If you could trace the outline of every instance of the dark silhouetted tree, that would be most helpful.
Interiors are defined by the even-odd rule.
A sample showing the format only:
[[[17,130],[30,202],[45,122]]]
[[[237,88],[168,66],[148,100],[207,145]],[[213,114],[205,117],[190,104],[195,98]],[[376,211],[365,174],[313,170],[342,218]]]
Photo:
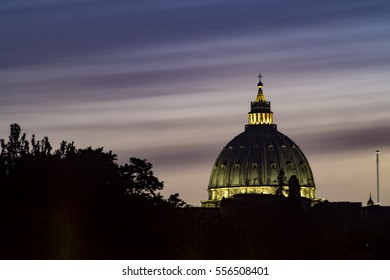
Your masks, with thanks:
[[[283,169],[281,169],[277,177],[278,185],[277,189],[276,190],[275,194],[281,196],[283,195],[283,187],[285,184],[286,176],[285,178],[285,173]]]
[[[163,189],[164,183],[154,176],[154,172],[152,170],[152,164],[146,161],[146,159],[142,160],[137,158],[131,157],[129,163],[124,165],[119,168],[119,175],[120,179],[124,182],[125,186],[125,192],[127,196],[139,196],[149,200],[157,201],[162,199],[161,195],[158,191]]]
[[[171,194],[166,201],[169,205],[176,207],[189,207],[189,205],[184,201],[180,198],[178,193],[174,193],[176,194]]]
[[[301,189],[299,182],[299,181],[296,175],[292,175],[289,179],[288,186],[289,184],[289,197],[294,198],[301,197],[300,189]]]
[[[169,239],[171,235],[166,229],[175,214],[168,209],[187,206],[176,193],[165,200],[159,192],[164,186],[153,173],[151,162],[131,157],[129,165],[119,166],[116,162],[117,156],[110,151],[106,152],[101,148],[94,149],[90,147],[83,149],[76,148],[73,142],[62,141],[59,149],[54,151],[47,137],[37,141],[33,135],[30,142],[26,140],[26,135],[21,133],[20,125],[12,124],[8,142],[1,139],[0,164],[0,185],[2,193],[0,197],[0,220],[2,220],[2,229],[0,233],[0,258],[18,259],[22,258],[29,259],[77,259],[84,258],[95,259],[139,257],[157,250],[149,236],[164,236]],[[138,240],[137,247],[132,241]],[[173,223],[170,227],[177,226]]]

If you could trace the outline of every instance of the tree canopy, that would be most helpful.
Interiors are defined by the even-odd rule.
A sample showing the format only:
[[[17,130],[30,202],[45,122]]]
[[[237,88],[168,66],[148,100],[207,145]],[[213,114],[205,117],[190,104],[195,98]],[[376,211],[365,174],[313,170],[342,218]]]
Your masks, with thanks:
[[[131,157],[128,164],[118,165],[117,156],[111,151],[106,152],[103,148],[77,148],[73,142],[62,141],[58,149],[54,151],[47,137],[37,140],[33,134],[29,141],[18,124],[12,124],[8,141],[1,139],[0,164],[0,184],[2,192],[0,199],[0,217],[5,221],[3,231],[0,231],[0,245],[11,259],[22,256],[26,258],[70,258],[91,257],[88,252],[94,247],[90,244],[107,244],[106,252],[111,250],[108,240],[113,237],[110,231],[121,226],[125,233],[132,227],[130,223],[141,224],[139,218],[155,214],[153,208],[166,208],[185,207],[189,206],[176,193],[165,199],[160,193],[165,184],[154,176],[152,164],[145,159]],[[37,253],[39,243],[46,251]],[[14,246],[23,247],[18,251]],[[132,213],[139,213],[135,217]],[[17,252],[23,252],[20,256]]]
[[[165,203],[177,206],[188,205],[178,198],[178,194],[172,195],[177,199],[164,199],[159,192],[164,189],[164,183],[154,176],[152,164],[145,159],[130,157],[129,162],[123,165],[117,165],[117,157],[112,151],[106,152],[102,147],[96,148],[89,147],[82,149],[76,147],[73,142],[61,141],[59,149],[54,150],[47,136],[38,141],[33,134],[31,140],[27,140],[26,134],[21,132],[21,127],[17,124],[11,124],[8,143],[4,139],[0,140],[1,149],[0,154],[0,175],[15,178],[23,189],[22,182],[31,189],[43,184],[50,184],[50,188],[54,190],[60,186],[66,184],[68,188],[82,184],[79,188],[79,192],[85,191],[90,196],[100,188],[109,187],[112,192],[122,192],[123,198],[128,198],[133,196],[156,203]]]

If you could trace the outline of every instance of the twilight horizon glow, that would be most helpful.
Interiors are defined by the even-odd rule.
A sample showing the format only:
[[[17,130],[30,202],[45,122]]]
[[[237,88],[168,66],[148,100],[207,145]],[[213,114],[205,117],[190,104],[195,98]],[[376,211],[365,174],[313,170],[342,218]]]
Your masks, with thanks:
[[[380,149],[381,203],[390,206],[390,85],[390,3],[386,1],[281,1],[227,0],[205,1],[133,1],[61,0],[49,1],[5,0],[0,3],[1,20],[0,39],[0,138],[8,138],[10,124],[18,123],[29,136],[34,133],[39,139],[46,135],[57,148],[61,140],[72,141],[79,147],[103,147],[117,154],[121,164],[133,156],[146,159],[152,163],[157,176],[165,182],[165,194],[178,192],[184,200],[194,205],[207,198],[207,185],[212,166],[221,149],[235,136],[244,130],[250,103],[256,96],[257,74],[262,72],[266,99],[271,102],[278,130],[296,142],[305,154],[313,170],[318,196],[333,201],[358,201],[366,203],[370,192],[376,199],[375,151]]]

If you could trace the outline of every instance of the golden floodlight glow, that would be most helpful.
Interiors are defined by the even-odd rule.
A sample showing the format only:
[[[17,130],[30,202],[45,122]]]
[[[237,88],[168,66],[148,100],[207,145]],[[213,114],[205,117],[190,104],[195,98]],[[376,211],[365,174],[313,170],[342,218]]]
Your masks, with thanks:
[[[248,124],[251,125],[262,125],[264,124],[269,125],[273,123],[273,118],[272,113],[249,113],[248,116]]]
[[[271,102],[266,100],[263,91],[263,83],[259,74],[258,91],[255,101],[251,102],[248,117],[248,123],[245,127],[245,131],[233,138],[222,150],[216,160],[211,171],[208,188],[208,199],[201,202],[203,207],[220,207],[222,200],[236,196],[240,197],[245,194],[264,195],[271,199],[281,196],[299,196],[316,202],[314,177],[309,164],[304,154],[292,140],[277,130],[277,126],[273,122],[273,113],[271,109]]]
[[[276,194],[277,186],[240,186],[236,187],[229,187],[211,188],[209,191],[209,200],[220,200],[223,198],[228,198],[234,195],[239,194],[269,194],[274,195]],[[309,187],[301,187],[300,191],[301,197],[305,197],[309,199],[315,199],[315,192],[313,188]],[[282,186],[283,190],[282,194],[286,197],[288,196],[288,192],[289,186]]]

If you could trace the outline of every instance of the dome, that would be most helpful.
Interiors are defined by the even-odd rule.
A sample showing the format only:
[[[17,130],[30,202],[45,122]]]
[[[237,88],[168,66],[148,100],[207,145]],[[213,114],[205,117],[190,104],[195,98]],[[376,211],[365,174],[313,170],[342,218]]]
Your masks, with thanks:
[[[300,196],[315,200],[315,185],[313,175],[308,161],[298,145],[285,135],[277,130],[277,126],[273,122],[273,114],[271,110],[270,102],[265,100],[263,92],[263,85],[261,81],[261,75],[259,75],[258,91],[257,100],[251,103],[251,110],[248,115],[248,123],[245,127],[245,131],[233,138],[222,150],[216,160],[212,168],[208,188],[209,196],[208,200],[202,202],[203,207],[218,207],[221,200],[237,194],[257,194],[280,195],[289,196],[289,179],[295,176],[294,180],[298,179],[299,184]]]
[[[371,193],[370,192],[369,199],[367,202],[367,206],[371,206],[375,204],[374,203],[371,197]]]

